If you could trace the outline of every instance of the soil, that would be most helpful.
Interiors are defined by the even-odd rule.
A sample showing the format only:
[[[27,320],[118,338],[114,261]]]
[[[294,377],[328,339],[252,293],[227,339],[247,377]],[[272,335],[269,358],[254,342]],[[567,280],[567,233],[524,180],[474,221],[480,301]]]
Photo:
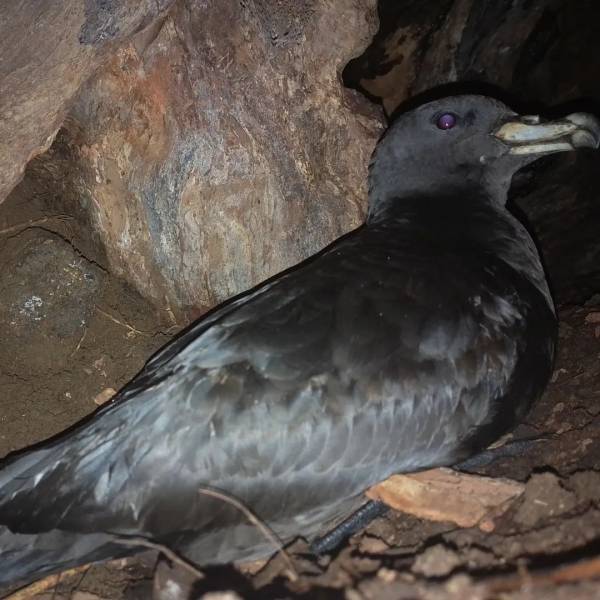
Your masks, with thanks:
[[[3,274],[0,284],[0,418],[0,456],[58,433],[96,408],[94,400],[105,388],[119,388],[139,370],[149,355],[171,337],[157,330],[156,311],[124,284],[78,254],[64,238],[41,228],[33,228],[0,241],[0,262]]]
[[[514,435],[540,438],[526,453],[480,468],[480,474],[506,477],[526,482],[526,491],[487,533],[477,528],[461,529],[451,524],[427,522],[408,515],[392,512],[378,519],[331,556],[314,559],[301,540],[287,549],[301,577],[290,582],[281,553],[256,572],[247,566],[207,569],[205,579],[194,584],[194,598],[344,598],[348,600],[418,598],[528,598],[567,599],[600,597],[600,566],[591,560],[600,551],[600,296],[596,296],[580,307],[562,307],[558,358],[553,379],[546,393]],[[95,398],[107,397],[138,372],[146,359],[180,327],[96,263],[85,258],[73,244],[68,232],[50,221],[21,227],[15,224],[19,215],[10,215],[8,231],[0,232],[0,262],[3,274],[0,289],[0,456],[60,432],[96,408]],[[94,566],[61,579],[58,586],[37,597],[86,599],[150,598],[155,557],[151,553],[141,558]],[[576,569],[567,566],[587,560]]]

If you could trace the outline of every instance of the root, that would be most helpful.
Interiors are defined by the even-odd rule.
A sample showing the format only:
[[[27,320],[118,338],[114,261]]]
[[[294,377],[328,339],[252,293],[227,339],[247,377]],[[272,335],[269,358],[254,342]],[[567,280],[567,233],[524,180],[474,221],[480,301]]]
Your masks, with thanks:
[[[291,581],[296,581],[298,578],[298,574],[293,564],[289,555],[285,550],[281,542],[273,531],[247,507],[241,502],[227,493],[210,488],[200,488],[198,493],[222,500],[231,505],[242,513],[252,525],[254,525],[277,550],[288,567],[288,576]]]
[[[90,568],[91,564],[86,564],[63,572],[51,575],[17,590],[9,595],[2,598],[2,600],[31,600],[37,596],[53,588],[59,584],[62,579],[79,574],[83,574]]]
[[[149,540],[143,537],[115,537],[116,542],[123,545],[134,546],[142,546],[149,549],[158,551],[168,558],[173,563],[190,573],[199,580],[204,579],[204,574],[192,563],[174,551],[166,545]]]
[[[138,334],[138,335],[149,336],[153,335],[152,333],[139,330],[127,323],[119,320],[110,314],[104,311],[97,306],[96,305],[96,310],[101,314],[109,319],[115,323],[129,330],[128,337]]]

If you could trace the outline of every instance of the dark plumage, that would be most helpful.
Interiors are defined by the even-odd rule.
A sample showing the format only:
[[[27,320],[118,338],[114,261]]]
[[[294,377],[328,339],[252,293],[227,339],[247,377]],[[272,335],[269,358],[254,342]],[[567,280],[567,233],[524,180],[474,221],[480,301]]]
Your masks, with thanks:
[[[202,485],[220,489],[243,501],[285,540],[300,535],[313,537],[331,520],[347,513],[361,502],[361,491],[394,473],[456,463],[483,448],[509,429],[541,393],[551,372],[556,328],[554,309],[537,252],[527,231],[504,207],[512,173],[541,154],[598,143],[598,124],[588,115],[576,115],[544,126],[518,117],[504,105],[482,96],[458,96],[430,103],[400,117],[378,144],[371,166],[369,215],[366,224],[291,271],[220,307],[154,356],[139,375],[109,405],[66,434],[6,460],[0,471],[0,584],[28,579],[81,563],[109,558],[134,551],[113,541],[120,536],[143,536],[166,544],[200,564],[253,558],[273,551],[260,532],[233,508],[197,492]]]

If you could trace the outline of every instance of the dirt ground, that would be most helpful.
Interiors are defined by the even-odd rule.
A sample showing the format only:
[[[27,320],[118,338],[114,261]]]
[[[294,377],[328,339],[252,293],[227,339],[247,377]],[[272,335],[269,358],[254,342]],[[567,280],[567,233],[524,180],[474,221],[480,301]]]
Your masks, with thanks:
[[[599,294],[580,307],[562,307],[558,361],[552,382],[543,398],[514,435],[543,437],[528,453],[483,467],[480,473],[526,481],[526,493],[496,522],[493,533],[425,521],[392,511],[376,521],[331,556],[314,559],[300,540],[288,550],[301,577],[295,582],[286,578],[282,555],[275,556],[263,569],[252,575],[244,568],[231,567],[206,570],[206,578],[194,585],[195,597],[214,598],[398,599],[539,598],[555,599],[600,598],[600,565],[594,560],[600,552],[600,298]],[[70,242],[64,230],[49,221],[29,227],[0,227],[0,340],[0,456],[55,434],[97,408],[94,400],[121,386],[137,372],[147,358],[183,325],[172,322],[95,262],[88,261]],[[63,578],[56,587],[37,597],[81,600],[150,598],[153,555],[146,558],[95,566]]]

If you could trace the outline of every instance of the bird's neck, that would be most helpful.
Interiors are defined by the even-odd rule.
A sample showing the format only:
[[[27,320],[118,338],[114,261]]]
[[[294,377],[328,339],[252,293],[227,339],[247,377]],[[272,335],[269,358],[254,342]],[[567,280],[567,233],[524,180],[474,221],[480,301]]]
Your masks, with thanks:
[[[434,204],[442,207],[448,204],[452,207],[469,206],[474,203],[479,204],[483,203],[502,209],[506,203],[513,173],[499,172],[490,165],[458,170],[451,175],[446,175],[438,180],[412,168],[384,171],[380,164],[374,163],[371,168],[369,179],[369,207],[367,223],[388,218],[400,212],[419,210],[429,211]],[[422,203],[423,207],[418,206]]]
[[[457,217],[465,218],[478,213],[482,210],[497,209],[505,203],[498,203],[487,196],[484,191],[471,188],[469,189],[459,189],[444,193],[429,192],[400,196],[393,196],[383,199],[370,200],[367,224],[392,223],[396,221],[414,220],[435,221],[456,221]]]

